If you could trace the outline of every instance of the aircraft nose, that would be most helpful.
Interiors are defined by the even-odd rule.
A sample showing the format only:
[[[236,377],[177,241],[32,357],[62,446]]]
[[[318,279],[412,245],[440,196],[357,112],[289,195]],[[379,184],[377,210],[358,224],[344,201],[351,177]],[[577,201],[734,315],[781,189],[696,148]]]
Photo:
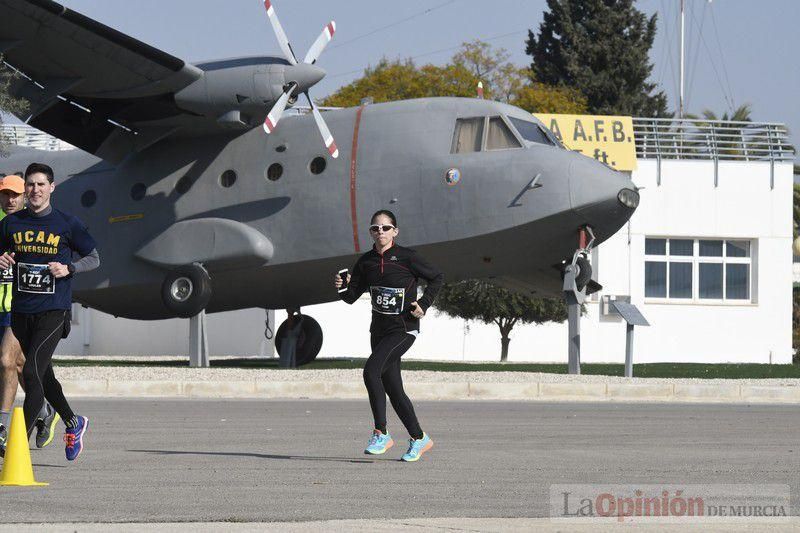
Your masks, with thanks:
[[[285,67],[284,76],[287,83],[295,82],[298,84],[299,92],[304,92],[321,80],[326,74],[325,70],[315,65],[303,63],[298,63],[297,65]]]
[[[610,237],[631,218],[640,201],[637,188],[627,173],[616,171],[590,158],[576,154],[577,158],[570,164],[570,193],[573,210],[582,218],[582,223],[592,226],[596,235],[602,239]]]

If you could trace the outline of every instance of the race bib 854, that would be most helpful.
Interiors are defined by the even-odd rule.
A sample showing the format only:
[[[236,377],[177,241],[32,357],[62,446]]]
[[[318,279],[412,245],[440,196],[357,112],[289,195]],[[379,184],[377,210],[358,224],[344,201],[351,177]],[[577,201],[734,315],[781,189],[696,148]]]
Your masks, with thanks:
[[[398,288],[371,286],[370,289],[373,311],[383,314],[388,314],[397,315],[401,313],[403,308],[405,288]]]

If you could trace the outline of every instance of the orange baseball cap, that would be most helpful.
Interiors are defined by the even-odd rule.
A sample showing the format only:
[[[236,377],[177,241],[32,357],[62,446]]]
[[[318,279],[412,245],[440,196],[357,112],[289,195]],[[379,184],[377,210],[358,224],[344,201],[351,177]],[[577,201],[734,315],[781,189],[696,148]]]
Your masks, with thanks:
[[[25,184],[24,179],[17,175],[9,175],[0,179],[0,190],[9,190],[16,193],[21,194],[25,192]]]

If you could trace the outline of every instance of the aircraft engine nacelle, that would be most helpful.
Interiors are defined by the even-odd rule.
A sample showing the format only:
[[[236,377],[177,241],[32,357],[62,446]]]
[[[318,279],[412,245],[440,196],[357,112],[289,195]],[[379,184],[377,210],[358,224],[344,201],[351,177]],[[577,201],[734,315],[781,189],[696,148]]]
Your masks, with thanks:
[[[290,65],[282,59],[270,58],[239,58],[196,65],[204,71],[203,77],[175,94],[175,101],[178,106],[188,111],[213,118],[226,125],[254,125],[262,120],[272,106],[283,94],[288,84],[297,83],[299,90],[294,95],[306,90],[324,76],[324,71],[319,67],[304,64]]]

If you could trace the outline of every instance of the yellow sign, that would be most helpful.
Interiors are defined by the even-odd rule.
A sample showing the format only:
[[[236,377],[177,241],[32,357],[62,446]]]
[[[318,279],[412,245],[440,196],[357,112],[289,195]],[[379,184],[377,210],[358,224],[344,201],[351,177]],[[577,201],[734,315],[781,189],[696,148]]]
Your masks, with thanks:
[[[617,170],[626,171],[636,170],[637,166],[632,118],[624,116],[599,116],[555,114],[533,114],[544,123],[567,148],[603,162]]]

